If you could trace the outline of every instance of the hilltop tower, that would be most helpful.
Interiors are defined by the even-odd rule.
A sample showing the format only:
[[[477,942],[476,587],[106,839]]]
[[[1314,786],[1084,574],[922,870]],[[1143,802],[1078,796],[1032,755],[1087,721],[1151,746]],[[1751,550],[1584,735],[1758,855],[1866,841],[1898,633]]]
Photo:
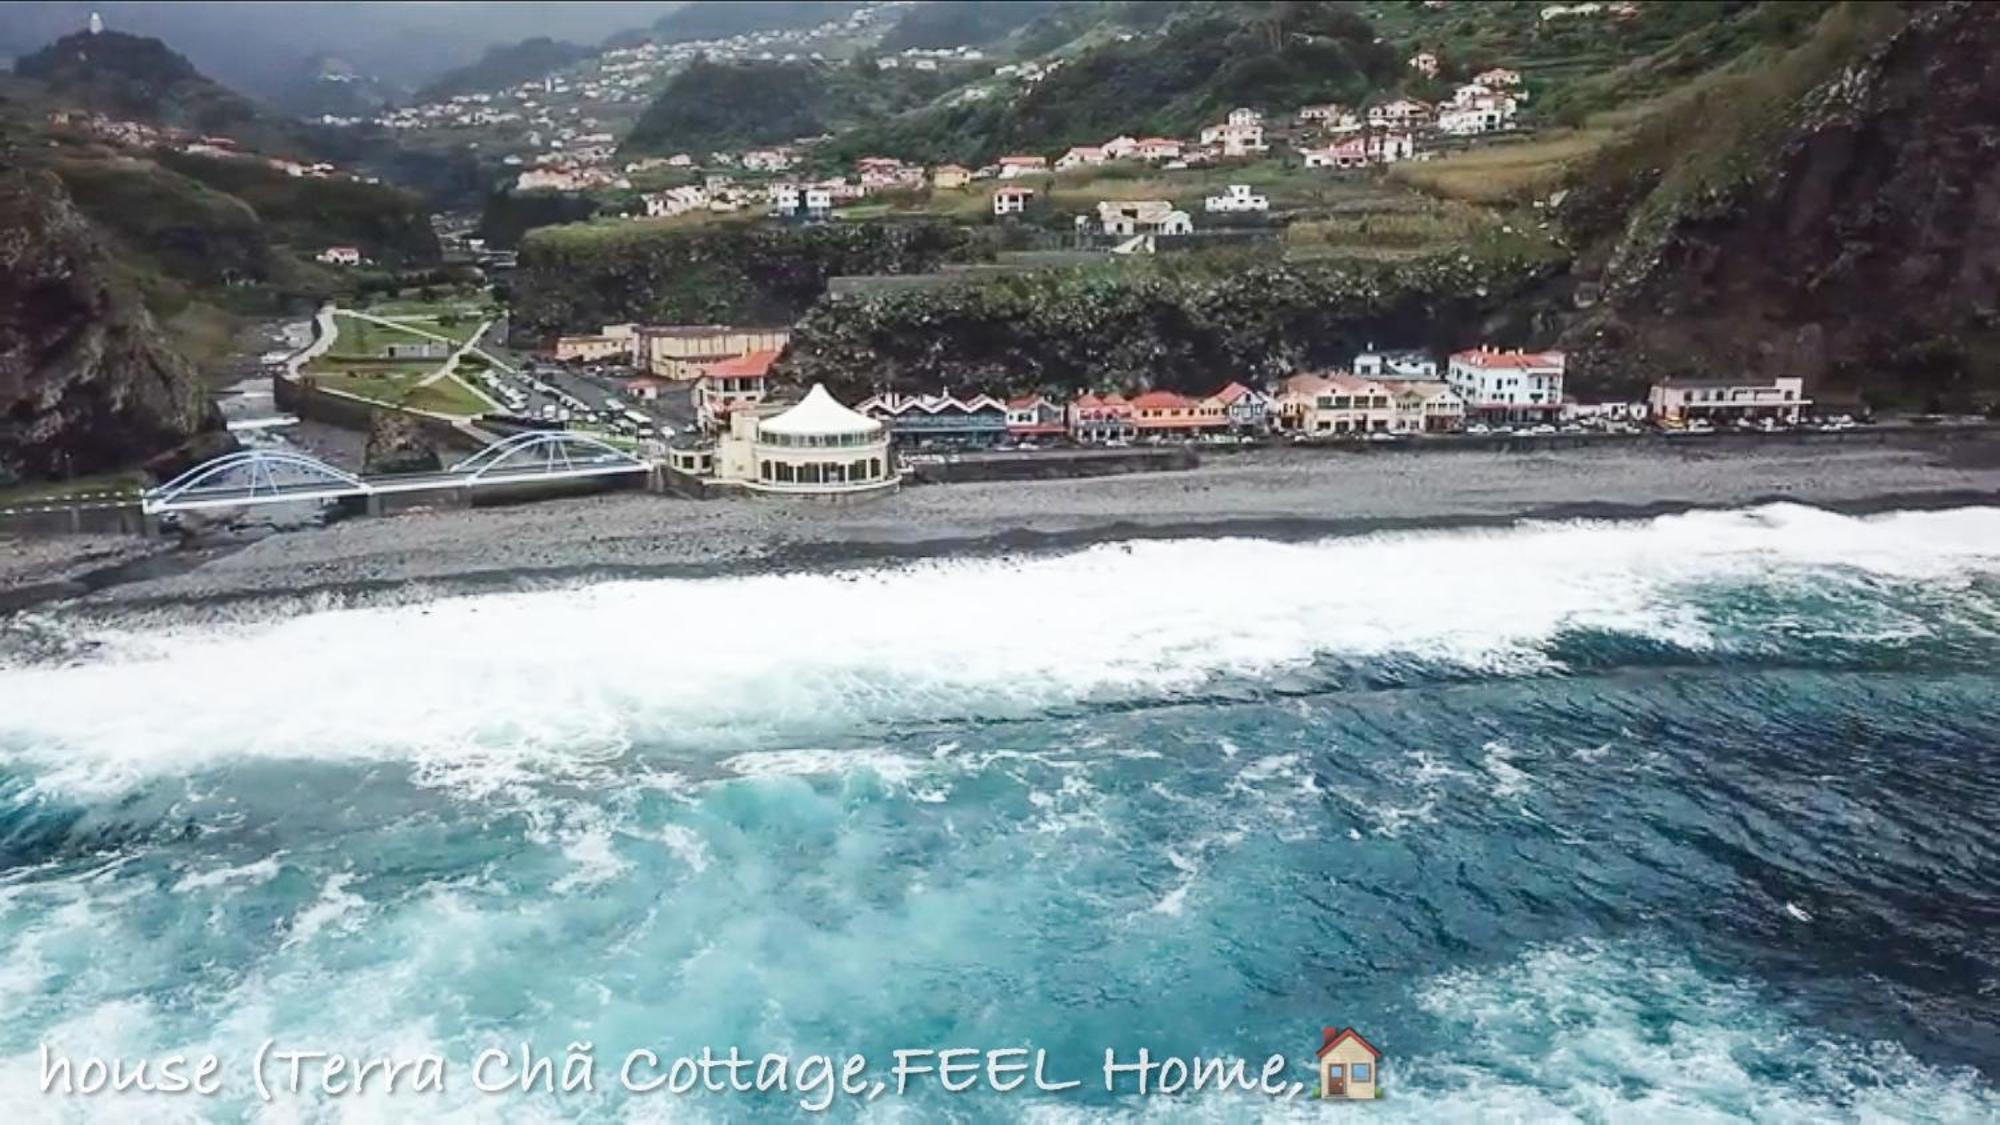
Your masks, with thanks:
[[[91,35],[100,35],[104,29],[104,22],[100,14],[94,11],[90,15],[88,22],[88,29]]]

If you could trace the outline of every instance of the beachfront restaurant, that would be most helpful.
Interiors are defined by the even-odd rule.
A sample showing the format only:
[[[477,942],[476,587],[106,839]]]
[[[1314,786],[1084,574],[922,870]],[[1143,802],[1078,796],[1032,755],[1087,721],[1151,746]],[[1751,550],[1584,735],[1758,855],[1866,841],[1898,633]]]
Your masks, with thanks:
[[[717,480],[767,494],[841,496],[893,489],[900,481],[891,455],[889,431],[880,423],[841,404],[818,383],[798,403],[785,408],[740,410],[730,413],[728,430],[722,435],[714,462]]]

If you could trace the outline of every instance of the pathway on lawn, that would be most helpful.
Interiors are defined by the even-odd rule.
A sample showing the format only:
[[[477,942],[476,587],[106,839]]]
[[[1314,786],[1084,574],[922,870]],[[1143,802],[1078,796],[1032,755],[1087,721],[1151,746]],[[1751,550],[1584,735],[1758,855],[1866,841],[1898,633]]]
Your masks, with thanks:
[[[337,314],[404,332],[433,341],[453,345],[454,350],[437,369],[417,382],[414,387],[429,386],[445,378],[449,378],[495,411],[502,411],[506,408],[480,388],[455,376],[455,368],[462,357],[469,351],[476,352],[490,364],[512,373],[510,369],[474,346],[494,321],[489,319],[481,323],[474,333],[462,343],[444,335],[403,322],[349,309],[336,309]]]

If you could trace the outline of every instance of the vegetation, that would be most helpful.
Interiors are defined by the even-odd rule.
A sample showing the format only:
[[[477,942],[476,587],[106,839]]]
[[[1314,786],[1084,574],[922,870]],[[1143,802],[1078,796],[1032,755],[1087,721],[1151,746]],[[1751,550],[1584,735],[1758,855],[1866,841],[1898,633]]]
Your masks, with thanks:
[[[833,131],[923,105],[956,86],[965,75],[948,70],[882,69],[866,59],[843,65],[814,63],[720,62],[698,59],[674,76],[639,118],[622,146],[629,153],[707,152],[783,142]]]
[[[969,284],[826,298],[798,326],[780,373],[801,383],[820,381],[850,397],[879,389],[919,392],[969,386],[1000,393],[1156,386],[1205,393],[1233,379],[1260,380],[1305,367],[1343,362],[1371,342],[1386,340],[1454,347],[1533,291],[1562,261],[1544,241],[1493,237],[1466,249],[1388,264],[1355,260],[1277,261],[1267,255],[1221,251],[1020,274]]]
[[[489,47],[476,62],[449,71],[415,94],[413,99],[420,103],[441,101],[458,94],[497,90],[540,78],[593,54],[592,49],[541,35],[515,43]]]
[[[886,53],[912,48],[933,49],[989,43],[1065,6],[1067,0],[935,0],[914,7],[880,40],[879,49]]]
[[[769,324],[791,322],[823,294],[830,278],[843,275],[923,273],[947,261],[966,260],[982,254],[977,230],[936,222],[892,222],[795,227],[769,224],[728,224],[691,228],[640,222],[541,228],[523,240],[509,326],[518,338],[537,340],[566,331],[593,331],[603,324],[628,322]]]
[[[1185,136],[1240,105],[1279,109],[1316,101],[1358,101],[1404,72],[1403,61],[1366,20],[1341,4],[1263,3],[1184,5],[1185,11],[1156,34],[1114,39],[1073,58],[1017,98],[991,98],[940,104],[836,139],[832,150],[837,156],[876,151],[917,159],[979,164],[1016,150],[1045,153],[1122,134]]]

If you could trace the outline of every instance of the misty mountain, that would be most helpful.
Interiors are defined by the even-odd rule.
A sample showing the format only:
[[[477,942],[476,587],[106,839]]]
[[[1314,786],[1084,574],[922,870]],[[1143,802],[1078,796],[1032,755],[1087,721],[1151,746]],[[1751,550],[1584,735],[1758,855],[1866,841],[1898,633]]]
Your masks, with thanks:
[[[409,3],[368,0],[303,3],[135,0],[9,0],[0,16],[0,58],[23,56],[84,27],[92,10],[99,12],[110,29],[163,39],[202,71],[240,91],[289,106],[304,74],[316,73],[316,58],[334,55],[359,75],[400,91],[418,89],[456,67],[472,64],[489,48],[540,36],[594,44],[624,29],[645,26],[682,5],[678,0],[569,0],[556,4],[521,4],[482,0],[431,0]]]
[[[546,37],[536,37],[516,43],[489,48],[477,62],[451,70],[416,93],[417,102],[434,102],[459,94],[495,90],[542,77],[595,53],[593,49]]]

